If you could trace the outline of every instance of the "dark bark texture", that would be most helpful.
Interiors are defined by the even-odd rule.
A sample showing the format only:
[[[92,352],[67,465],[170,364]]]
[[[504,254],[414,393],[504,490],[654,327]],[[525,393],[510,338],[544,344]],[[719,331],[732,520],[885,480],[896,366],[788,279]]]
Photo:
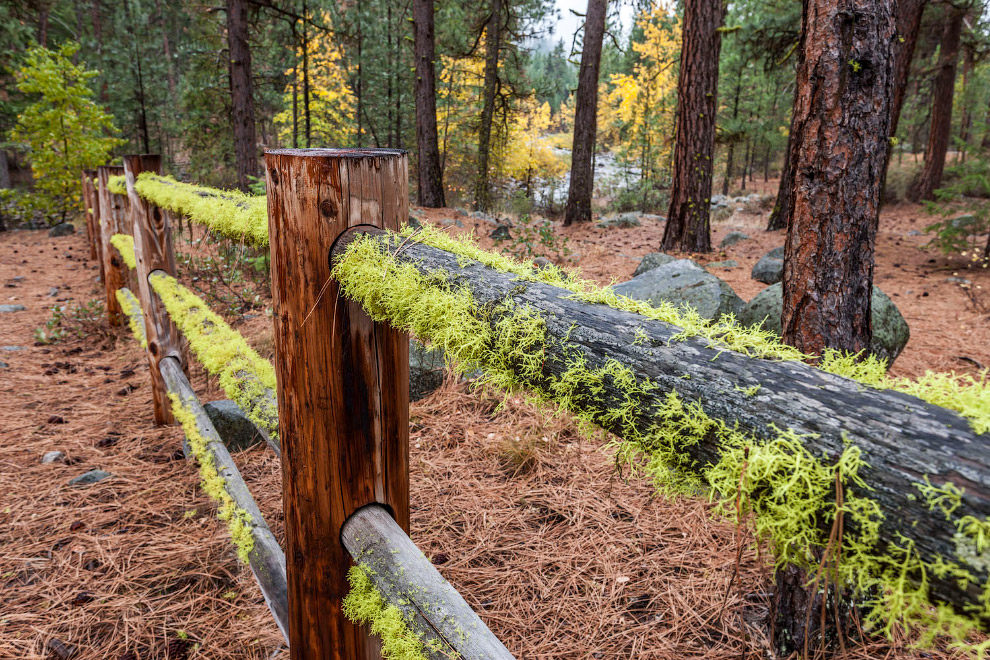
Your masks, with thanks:
[[[569,225],[576,221],[590,221],[592,217],[591,204],[593,192],[593,158],[596,141],[597,123],[598,85],[602,44],[607,14],[608,0],[589,0],[584,29],[584,38],[575,103],[574,131],[572,149],[572,161],[567,203],[565,209],[564,226]]]
[[[894,43],[894,72],[893,93],[891,105],[891,117],[890,136],[896,135],[908,81],[912,60],[920,29],[923,13],[928,0],[899,0],[896,23],[896,33]]]
[[[415,92],[418,158],[417,174],[418,186],[418,203],[422,206],[437,208],[445,206],[445,200],[439,151],[436,110],[435,39],[434,0],[413,0],[414,41],[416,77]]]
[[[934,190],[940,186],[950,139],[952,123],[952,107],[962,26],[965,10],[948,7],[948,14],[941,38],[938,70],[934,83],[932,97],[931,123],[924,161],[924,167],[908,191],[908,199],[915,202],[934,198]]]
[[[492,0],[491,13],[486,25],[485,34],[486,54],[483,89],[483,105],[478,137],[478,167],[476,178],[474,196],[474,206],[476,210],[489,211],[492,205],[492,199],[489,176],[491,137],[498,83],[498,69],[501,43],[503,0]]]
[[[724,8],[721,0],[686,0],[682,32],[682,46],[677,98],[676,138],[670,203],[662,245],[663,251],[711,252],[710,222],[710,202],[717,102],[717,86],[721,34],[718,30],[722,25]]]
[[[782,323],[784,341],[814,356],[828,347],[856,352],[868,348],[871,336],[871,301],[875,241],[884,172],[887,160],[893,66],[891,47],[895,21],[893,0],[804,0],[801,43],[803,54],[798,71],[792,135],[792,205],[785,247]]]
[[[869,466],[860,471],[885,516],[880,529],[882,542],[897,542],[900,534],[914,542],[921,557],[930,562],[938,554],[954,559],[956,526],[936,509],[933,513],[915,486],[927,474],[934,485],[950,481],[966,489],[954,517],[971,514],[983,520],[990,512],[990,434],[976,435],[966,420],[953,412],[900,393],[870,389],[854,381],[825,373],[807,364],[756,359],[718,348],[699,338],[674,340],[680,328],[605,306],[575,301],[569,291],[539,283],[521,281],[511,274],[497,272],[470,260],[418,243],[396,239],[386,244],[402,263],[413,264],[421,273],[435,277],[441,272],[453,289],[469,288],[480,309],[491,310],[493,324],[516,309],[532,308],[546,320],[543,377],[559,376],[580,353],[589,370],[600,368],[611,358],[630,368],[641,384],[647,378],[659,387],[641,398],[636,426],[645,432],[669,391],[676,390],[685,403],[700,403],[707,414],[760,439],[776,437],[776,429],[791,428],[801,434],[806,447],[815,455],[836,458],[849,442],[860,447]],[[933,599],[958,604],[977,602],[980,590],[978,583],[963,590],[953,578],[929,575]],[[576,404],[590,409],[617,408],[625,402],[625,394],[610,382],[602,392],[580,396]],[[683,449],[700,466],[719,461],[720,447],[712,438]],[[376,232],[359,228],[342,237],[333,252],[338,256],[352,235]],[[988,572],[970,567],[979,583],[985,584]],[[745,388],[759,384],[760,388],[754,396],[746,395]],[[622,434],[620,421],[607,429]],[[548,382],[526,384],[542,388]],[[509,299],[514,305],[499,305]]]
[[[768,220],[767,231],[774,231],[786,228],[793,204],[793,164],[796,158],[795,145],[800,141],[796,139],[796,132],[801,127],[795,122],[796,116],[797,90],[795,90],[795,96],[787,144],[784,156],[776,201]],[[799,52],[799,65],[803,55]]]
[[[250,47],[248,41],[247,0],[226,0],[229,59],[229,65],[236,167],[238,188],[247,192],[251,177],[258,175],[259,169],[252,87]]]

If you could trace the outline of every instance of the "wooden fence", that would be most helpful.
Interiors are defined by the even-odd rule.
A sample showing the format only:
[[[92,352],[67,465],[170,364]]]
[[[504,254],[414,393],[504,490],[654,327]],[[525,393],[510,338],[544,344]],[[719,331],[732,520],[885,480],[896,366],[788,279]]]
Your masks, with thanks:
[[[394,236],[407,217],[407,154],[393,150],[277,150],[266,154],[267,203],[273,297],[278,420],[273,449],[281,448],[286,549],[280,548],[187,380],[189,353],[156,288],[156,281],[176,274],[169,213],[137,194],[136,183],[142,172],[160,172],[158,156],[125,156],[123,168],[102,167],[82,177],[94,254],[100,255],[110,324],[119,324],[124,314],[116,294],[128,281],[124,258],[109,240],[115,233],[133,233],[135,264],[131,289],[136,285],[141,312],[126,304],[146,337],[157,423],[171,423],[177,401],[188,440],[195,436],[217,471],[253,542],[246,558],[294,658],[378,658],[379,643],[342,614],[342,602],[348,591],[347,572],[354,562],[364,565],[385,602],[397,607],[430,658],[509,658],[513,657],[409,539],[408,335],[384,322],[374,322],[360,301],[345,295],[330,269],[356,237],[377,241],[383,253],[428,275],[459,284],[492,314],[484,321],[493,327],[518,308],[539,309],[546,325],[539,374],[517,365],[522,385],[546,393],[574,360],[602,372],[619,362],[637,382],[657,383],[657,387],[638,390],[634,402],[613,377],[593,392],[594,404],[570,397],[572,412],[625,408],[633,413],[592,420],[620,436],[647,431],[675,383],[684,406],[703,404],[730,428],[756,439],[771,439],[782,429],[793,429],[812,455],[837,456],[851,443],[863,448],[870,462],[863,475],[875,489],[875,502],[883,518],[881,548],[907,538],[923,560],[956,556],[959,540],[958,516],[990,521],[990,437],[974,430],[961,415],[897,392],[872,389],[803,364],[756,359],[724,349],[705,339],[680,337],[679,328],[629,312],[575,298],[573,291],[500,271],[443,250]],[[932,603],[947,603],[962,611],[980,601],[990,565],[968,566],[978,580],[967,584],[951,574],[927,576]],[[931,498],[912,497],[923,478],[939,486],[961,484],[966,490],[953,500],[955,517],[932,514]],[[717,431],[706,431],[682,449],[693,464],[715,464],[726,450]],[[109,191],[110,177],[119,171],[126,177],[126,197]]]

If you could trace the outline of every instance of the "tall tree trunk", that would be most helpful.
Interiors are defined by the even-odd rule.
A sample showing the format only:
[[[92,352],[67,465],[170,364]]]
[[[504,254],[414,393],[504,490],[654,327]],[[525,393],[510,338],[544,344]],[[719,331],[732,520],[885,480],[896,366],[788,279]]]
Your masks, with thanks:
[[[717,97],[718,68],[724,7],[721,0],[685,0],[680,68],[678,82],[678,111],[670,207],[662,243],[663,251],[678,250],[696,252],[711,252],[710,219],[710,205]]]
[[[735,140],[730,138],[728,148],[725,175],[723,180],[722,191],[722,196],[728,196],[730,183],[732,176],[734,156]],[[740,65],[736,72],[736,78],[733,95],[733,108],[732,115],[733,125],[735,128],[735,122],[738,117],[738,109],[741,87],[741,76],[742,66]]]
[[[802,29],[802,57],[798,71],[794,122],[794,151],[791,217],[788,221],[785,254],[782,321],[784,341],[814,356],[828,347],[856,352],[868,347],[871,339],[870,307],[874,262],[874,249],[884,168],[886,164],[893,76],[891,42],[894,31],[894,0],[804,0]]]
[[[798,100],[798,90],[796,89],[787,144],[782,164],[779,185],[775,203],[768,219],[767,231],[773,231],[785,229],[790,216],[793,203],[792,193],[793,189],[793,178],[792,174],[793,164],[797,156],[795,152],[797,145],[796,132],[799,128],[796,118],[796,112]],[[801,58],[804,54],[799,52],[799,68]]]
[[[962,115],[960,123],[960,131],[959,138],[961,143],[960,148],[960,162],[965,162],[969,148],[970,131],[972,122],[972,114],[970,106],[968,92],[970,79],[975,63],[975,54],[973,49],[969,44],[964,44],[963,47],[962,91]]]
[[[311,123],[310,100],[310,84],[308,60],[308,34],[306,20],[308,20],[308,12],[307,5],[304,1],[303,6],[303,15],[304,19],[303,23],[302,40],[303,64],[303,107],[305,136],[305,144],[306,148],[311,148]],[[360,96],[358,96],[358,107],[360,110]]]
[[[905,97],[912,59],[920,30],[922,16],[928,0],[899,0],[896,24],[896,35],[894,43],[894,68],[893,95],[891,105],[891,122],[890,135],[895,137],[898,126],[900,115]]]
[[[241,190],[248,190],[250,177],[258,174],[257,142],[252,89],[250,48],[248,38],[247,0],[226,0],[230,76],[237,184]]]
[[[594,185],[592,161],[596,144],[598,89],[602,45],[607,13],[608,0],[588,0],[584,30],[583,45],[575,103],[575,113],[569,191],[565,209],[564,226],[569,225],[576,221],[590,221],[592,217],[591,205]]]
[[[750,140],[748,137],[745,144],[743,164],[740,183],[742,192],[746,190],[746,180],[750,165]]]
[[[436,208],[445,207],[445,199],[439,150],[436,105],[435,43],[434,0],[413,0],[414,43],[416,78],[415,90],[417,146],[418,150],[417,185],[417,197],[419,205]]]
[[[981,141],[981,149],[986,150],[990,150],[990,103],[988,105],[984,121],[985,128],[983,137]]]
[[[48,43],[49,22],[51,7],[50,2],[45,1],[40,3],[38,8],[39,14],[37,32],[37,38],[38,44],[47,49]]]
[[[502,20],[502,0],[492,0],[491,11],[485,30],[486,54],[483,93],[483,106],[478,137],[478,165],[474,195],[474,206],[476,210],[489,211],[492,205],[492,197],[489,178],[490,144],[498,83],[498,68],[501,42]]]
[[[955,80],[964,10],[954,8],[947,6],[948,14],[941,38],[938,71],[934,83],[929,137],[924,159],[924,167],[912,184],[908,192],[908,199],[914,202],[933,198],[935,189],[940,185],[950,138]]]

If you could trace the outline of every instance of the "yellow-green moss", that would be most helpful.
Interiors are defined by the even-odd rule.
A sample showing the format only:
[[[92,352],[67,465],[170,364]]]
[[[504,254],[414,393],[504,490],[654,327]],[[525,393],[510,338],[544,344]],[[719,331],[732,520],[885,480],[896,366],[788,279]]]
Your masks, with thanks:
[[[109,177],[108,176],[107,188],[111,193],[119,195],[127,195],[126,184],[126,177],[123,175],[114,175]]]
[[[132,236],[124,234],[114,234],[110,240],[111,244],[117,249],[127,266],[132,270],[136,270],[136,260],[134,246],[134,241]]]
[[[128,320],[128,324],[135,338],[143,349],[147,349],[147,340],[144,322],[143,312],[140,303],[131,291],[126,288],[116,290],[115,295],[122,310],[126,315]]]
[[[407,625],[400,610],[395,606],[387,603],[374,584],[363,566],[354,566],[349,569],[347,577],[351,589],[343,601],[343,612],[346,617],[357,624],[370,626],[371,632],[382,639],[382,657],[386,660],[426,660],[424,653],[424,643],[420,636]]]
[[[151,286],[158,295],[173,321],[186,338],[193,353],[210,374],[218,378],[220,386],[230,398],[234,400],[257,426],[266,430],[273,438],[277,438],[278,413],[273,405],[266,405],[266,390],[275,391],[276,379],[273,365],[254,351],[240,333],[230,327],[220,316],[209,309],[205,302],[172,277],[159,273],[149,279]]]
[[[182,402],[179,396],[170,392],[172,414],[182,427],[188,444],[199,465],[202,489],[218,504],[218,518],[226,523],[239,559],[245,563],[249,563],[249,556],[254,546],[252,531],[252,520],[250,514],[238,506],[226,489],[226,482],[217,469],[213,455],[208,446],[208,442],[199,431],[195,415]]]
[[[890,635],[897,624],[923,631],[927,642],[942,637],[981,656],[987,647],[967,645],[966,635],[981,629],[980,619],[990,617],[990,592],[961,615],[946,605],[933,606],[929,598],[928,575],[949,576],[969,585],[978,579],[960,563],[940,557],[925,562],[908,539],[884,545],[879,539],[883,516],[859,473],[866,464],[859,447],[849,445],[837,458],[811,454],[795,431],[782,428],[771,440],[760,440],[707,415],[700,402],[686,403],[672,390],[657,402],[657,384],[637,378],[630,369],[609,358],[601,367],[589,368],[579,351],[565,357],[563,374],[544,373],[545,321],[537,311],[506,301],[494,306],[479,307],[466,287],[452,287],[442,273],[423,274],[412,264],[399,262],[381,242],[364,237],[353,242],[332,270],[346,296],[359,302],[372,318],[408,331],[444,349],[461,369],[484,368],[483,381],[510,391],[527,388],[543,399],[573,413],[578,419],[611,429],[623,439],[618,454],[664,490],[696,492],[706,484],[719,511],[736,516],[738,503],[760,537],[772,545],[778,561],[816,570],[815,553],[828,547],[827,530],[841,510],[845,523],[838,563],[831,572],[835,580],[867,605],[867,622]],[[801,355],[770,337],[735,325],[730,318],[709,326],[690,313],[667,307],[643,314],[669,323],[684,322],[688,333],[760,357],[795,360]],[[468,247],[466,257],[482,257],[487,266],[571,289],[584,299],[609,302],[636,312],[641,303],[624,301],[612,293],[593,293],[560,272],[534,273],[501,257]],[[877,361],[858,362],[840,354],[828,354],[823,361],[827,369],[858,376],[861,383],[876,386],[891,386]],[[990,540],[990,525],[976,519],[954,523],[977,554]],[[699,465],[686,450],[702,441],[719,446],[720,456],[715,465]],[[978,403],[968,411],[971,423],[985,413]],[[841,509],[836,504],[836,482],[841,483],[844,497]],[[606,390],[620,392],[617,400],[603,401]],[[451,239],[444,237],[435,247],[451,250]]]
[[[240,240],[259,246],[268,246],[268,222],[265,196],[253,196],[237,191],[225,191],[179,182],[172,178],[146,172],[138,176],[134,190],[144,199],[160,207],[186,217],[193,221],[229,238]]]

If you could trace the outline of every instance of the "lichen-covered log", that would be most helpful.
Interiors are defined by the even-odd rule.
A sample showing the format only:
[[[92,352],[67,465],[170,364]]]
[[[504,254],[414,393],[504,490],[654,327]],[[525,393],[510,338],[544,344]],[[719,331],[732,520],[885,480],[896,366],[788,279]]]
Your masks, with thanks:
[[[169,391],[185,412],[176,415],[186,432],[188,444],[193,447],[195,458],[201,462],[211,460],[220,484],[203,484],[208,490],[212,486],[222,488],[231,501],[231,510],[220,513],[227,517],[239,555],[246,559],[281,632],[286,639],[288,609],[287,602],[285,559],[283,551],[267,525],[227,449],[187,379],[177,359],[169,357],[162,360],[159,365],[162,377]],[[190,435],[196,435],[203,446],[199,448],[210,456],[196,455],[196,445]]]
[[[386,603],[398,609],[406,626],[420,639],[423,656],[440,660],[459,657],[468,660],[513,660],[512,655],[457,592],[440,574],[383,507],[370,505],[357,510],[341,528],[341,540],[354,560],[365,572]],[[361,603],[355,603],[351,609],[360,611]],[[345,612],[349,606],[345,600]]]
[[[944,634],[948,623],[967,622],[962,630],[990,629],[990,523],[990,435],[974,431],[966,417],[896,391],[874,389],[797,361],[755,359],[684,332],[679,327],[604,305],[583,302],[571,291],[487,267],[469,258],[360,226],[338,241],[333,256],[343,293],[359,301],[376,320],[389,320],[488,370],[498,384],[525,387],[637,445],[644,455],[660,455],[673,474],[695,473],[708,480],[718,498],[733,502],[738,487],[759,531],[771,536],[778,554],[790,559],[810,558],[827,547],[830,526],[844,517],[840,578],[873,608],[876,625],[917,624]],[[836,507],[836,479],[843,484],[844,507]]]

